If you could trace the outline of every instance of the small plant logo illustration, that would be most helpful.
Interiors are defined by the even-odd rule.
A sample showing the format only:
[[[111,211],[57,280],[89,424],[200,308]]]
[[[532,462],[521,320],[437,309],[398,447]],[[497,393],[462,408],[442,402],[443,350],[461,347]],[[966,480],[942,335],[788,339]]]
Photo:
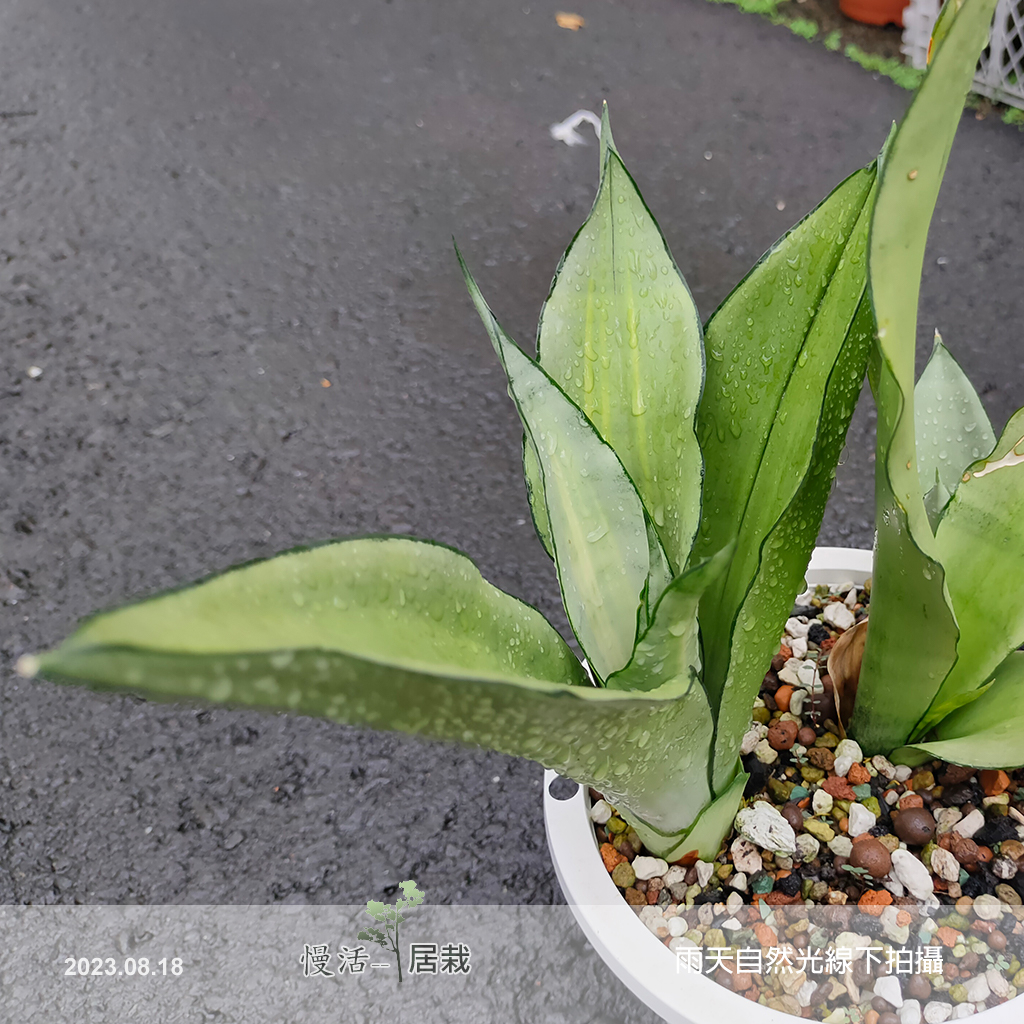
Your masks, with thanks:
[[[400,883],[403,896],[392,905],[373,900],[368,901],[365,912],[377,922],[383,925],[383,930],[379,928],[369,928],[359,932],[357,938],[364,941],[375,942],[383,948],[396,954],[398,965],[398,982],[402,982],[402,964],[398,946],[399,936],[399,927],[405,920],[401,912],[406,909],[421,904],[424,898],[424,893],[418,889],[414,880],[407,880]]]

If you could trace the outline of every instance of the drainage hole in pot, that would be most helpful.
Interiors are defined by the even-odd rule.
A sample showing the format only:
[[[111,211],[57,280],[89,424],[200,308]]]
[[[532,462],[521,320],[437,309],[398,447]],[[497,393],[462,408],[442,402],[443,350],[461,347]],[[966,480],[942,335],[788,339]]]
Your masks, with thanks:
[[[579,784],[570,779],[559,776],[549,783],[548,791],[552,798],[562,801],[568,800],[575,796],[579,788]]]

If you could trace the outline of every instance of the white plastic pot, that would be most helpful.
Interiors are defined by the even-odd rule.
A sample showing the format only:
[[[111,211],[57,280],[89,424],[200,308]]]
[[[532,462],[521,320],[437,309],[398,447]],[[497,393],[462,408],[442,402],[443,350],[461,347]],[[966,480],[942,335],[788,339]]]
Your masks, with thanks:
[[[642,1001],[670,1024],[792,1024],[800,1018],[756,1004],[720,986],[709,976],[677,970],[677,958],[644,925],[622,897],[602,863],[589,814],[590,802],[586,787],[581,786],[569,800],[558,800],[548,791],[557,774],[545,772],[544,807],[548,843],[557,876],[567,902],[587,938],[616,976]],[[807,584],[863,582],[871,575],[872,552],[860,549],[816,548],[806,575]],[[1024,1017],[1024,996],[966,1019],[981,1024],[1019,1024]]]

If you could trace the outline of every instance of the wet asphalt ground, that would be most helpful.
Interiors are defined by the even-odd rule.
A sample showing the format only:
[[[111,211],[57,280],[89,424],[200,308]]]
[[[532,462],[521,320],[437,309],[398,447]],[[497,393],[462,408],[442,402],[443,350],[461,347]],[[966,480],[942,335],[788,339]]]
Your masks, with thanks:
[[[0,859],[0,903],[360,903],[414,877],[433,903],[548,903],[561,901],[541,828],[541,768],[526,762],[306,719],[168,706],[20,680],[11,671],[18,655],[55,643],[85,614],[302,543],[372,531],[437,538],[467,551],[490,579],[563,624],[553,570],[532,532],[519,467],[519,428],[495,358],[465,294],[450,243],[454,234],[506,328],[527,343],[559,256],[586,214],[596,186],[597,148],[552,141],[549,124],[609,100],[618,146],[659,220],[705,317],[771,242],[847,174],[873,157],[910,95],[783,29],[704,0],[571,0],[588,24],[579,33],[557,28],[551,2],[367,0],[100,0],[8,0],[0,14],[0,568]],[[998,428],[1024,400],[1021,179],[1024,133],[965,114],[931,241],[922,302],[921,354],[936,324],[979,388]],[[865,402],[855,418],[822,541],[870,545],[872,412]]]

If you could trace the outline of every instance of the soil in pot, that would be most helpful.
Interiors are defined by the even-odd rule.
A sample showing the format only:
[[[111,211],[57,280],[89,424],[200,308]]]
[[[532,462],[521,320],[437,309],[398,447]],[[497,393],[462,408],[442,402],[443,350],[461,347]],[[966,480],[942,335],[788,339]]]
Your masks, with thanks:
[[[1024,992],[1024,772],[980,771],[934,761],[914,769],[864,754],[855,741],[843,738],[826,656],[842,635],[866,617],[871,590],[851,584],[815,588],[799,598],[779,651],[765,677],[741,751],[750,779],[734,831],[712,863],[685,858],[673,865],[648,854],[635,832],[592,790],[591,817],[606,870],[648,929],[686,964],[746,998],[806,1018],[837,1024],[930,1024],[967,1017]],[[772,852],[762,838],[770,826],[777,837],[780,821],[792,852]]]

